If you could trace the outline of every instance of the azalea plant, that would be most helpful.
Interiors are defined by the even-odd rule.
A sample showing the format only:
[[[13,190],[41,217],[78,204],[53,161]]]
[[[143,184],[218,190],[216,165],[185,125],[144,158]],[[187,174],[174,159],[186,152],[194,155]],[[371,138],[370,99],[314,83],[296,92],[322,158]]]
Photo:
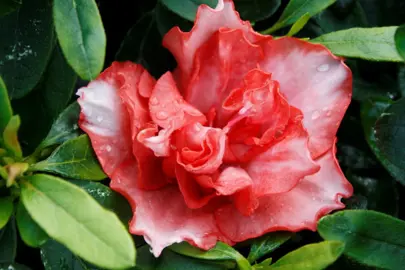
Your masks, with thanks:
[[[402,269],[405,262],[405,212],[402,206],[405,194],[405,97],[405,25],[405,7],[403,1],[353,0],[160,0],[156,1],[34,0],[3,0],[0,4],[0,196],[0,269],[146,269],[238,269],[243,270]]]

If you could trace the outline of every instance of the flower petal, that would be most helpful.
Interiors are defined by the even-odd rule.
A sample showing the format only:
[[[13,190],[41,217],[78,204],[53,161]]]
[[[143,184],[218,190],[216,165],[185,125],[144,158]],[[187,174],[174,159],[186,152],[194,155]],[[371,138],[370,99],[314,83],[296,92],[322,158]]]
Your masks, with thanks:
[[[216,10],[205,5],[201,5],[198,10],[194,26],[190,32],[182,32],[179,27],[172,28],[165,36],[163,40],[163,45],[170,50],[175,57],[179,66],[182,79],[180,80],[186,80],[190,76],[196,51],[203,44],[211,37],[211,35],[221,28],[241,29],[249,40],[253,42],[257,41],[266,37],[255,32],[248,21],[242,21],[231,0],[219,0]],[[188,83],[182,83],[183,86]]]
[[[112,181],[111,187],[125,196],[131,204],[134,213],[134,217],[130,225],[130,232],[134,234],[144,235],[145,240],[150,245],[155,256],[159,256],[162,250],[171,244],[186,241],[196,246],[206,250],[211,248],[215,245],[217,241],[223,241],[229,244],[233,244],[217,228],[213,214],[199,209],[192,210],[187,207],[179,190],[174,184],[155,191],[144,191],[137,188],[134,179],[136,179],[137,169],[134,165],[134,161],[129,161],[126,165],[121,167],[112,177]]]
[[[286,37],[261,43],[265,54],[265,60],[260,63],[260,68],[267,72],[272,73],[272,78],[280,83],[280,90],[286,97],[289,104],[299,109],[303,112],[304,116],[303,124],[309,135],[309,147],[313,158],[317,158],[331,148],[339,125],[348,106],[351,100],[352,88],[352,77],[350,69],[343,62],[343,60],[331,54],[331,52],[322,45],[317,45],[293,38]]]
[[[264,196],[259,199],[259,206],[253,214],[249,216],[243,216],[231,205],[226,206],[218,210],[215,215],[219,227],[226,237],[236,242],[243,241],[247,239],[257,237],[271,231],[285,230],[290,231],[297,231],[308,229],[315,231],[317,222],[322,216],[334,210],[344,208],[344,205],[339,201],[342,197],[346,198],[351,196],[353,192],[351,184],[347,181],[340,168],[335,157],[335,149],[333,148],[326,153],[321,157],[317,161],[321,168],[319,172],[313,175],[305,177],[295,188],[286,193]]]

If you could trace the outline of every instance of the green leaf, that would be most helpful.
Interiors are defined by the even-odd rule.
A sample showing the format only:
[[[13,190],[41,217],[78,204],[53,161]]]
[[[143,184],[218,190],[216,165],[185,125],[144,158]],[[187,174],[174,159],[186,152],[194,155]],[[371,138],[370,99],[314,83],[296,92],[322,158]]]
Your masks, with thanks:
[[[17,207],[16,218],[17,226],[21,237],[25,244],[32,247],[38,247],[45,243],[49,238],[48,236],[42,229],[31,217],[25,208],[22,202],[20,200]]]
[[[217,242],[216,246],[211,249],[207,251],[204,251],[191,245],[186,242],[183,242],[178,244],[174,244],[170,246],[170,249],[180,254],[191,257],[204,260],[211,260],[215,261],[222,260],[222,261],[227,260],[234,260],[237,264],[240,270],[246,270],[251,269],[250,263],[237,251],[231,247],[226,244],[221,242]]]
[[[59,47],[57,45],[53,52],[47,68],[45,72],[42,80],[30,94],[23,98],[12,102],[13,107],[15,112],[20,115],[23,124],[19,133],[20,140],[24,148],[25,152],[31,153],[43,139],[49,131],[53,122],[66,107],[72,96],[77,76],[67,63]]]
[[[63,0],[54,0],[53,9],[53,14],[56,33],[63,52],[68,62],[71,66],[82,79],[89,80],[95,79],[102,69],[104,64],[106,45],[106,36],[97,5],[94,0],[73,0],[69,1]]]
[[[68,270],[100,270],[96,266],[91,265],[72,253],[71,251],[61,244],[53,240],[48,240],[41,248],[41,257],[45,270],[61,270],[59,269]]]
[[[106,176],[102,170],[94,153],[88,136],[85,134],[67,141],[56,149],[47,159],[38,163],[32,165],[30,169],[32,171],[38,171],[54,173],[70,178],[88,180],[101,180],[106,178]]]
[[[218,2],[218,0],[185,0],[181,1],[175,0],[160,0],[166,7],[175,13],[182,17],[191,21],[194,21],[199,5],[204,4],[205,4],[213,8],[215,8]]]
[[[75,101],[66,108],[58,117],[53,124],[47,136],[38,147],[41,150],[47,147],[61,144],[71,139],[78,137],[80,134],[80,130],[77,123],[78,123],[80,112],[80,108],[79,104]]]
[[[23,2],[21,8],[10,14],[0,18],[0,35],[2,38],[2,46],[0,46],[0,73],[6,83],[8,90],[10,99],[21,98],[32,90],[39,81],[44,71],[53,47],[54,38],[53,37],[53,28],[50,2],[47,0],[28,0]]]
[[[398,52],[405,61],[405,24],[398,27],[395,33],[395,42]]]
[[[402,60],[395,47],[394,36],[397,27],[393,26],[391,27],[363,28],[354,28],[338,31],[323,35],[312,40],[311,41],[315,43],[323,44],[336,55],[355,58],[359,58],[374,61],[389,61],[398,62]]]
[[[4,130],[4,129],[9,122],[13,114],[12,108],[9,99],[7,89],[1,77],[0,78],[0,134],[2,134]]]
[[[31,270],[30,268],[24,265],[16,263],[3,263],[5,264],[0,264],[0,270]]]
[[[404,235],[405,227],[405,222],[382,213],[368,210],[345,210],[322,218],[318,223],[318,231],[323,238],[327,240],[337,240],[345,243],[345,254],[359,262],[370,266],[379,267],[386,269],[401,269],[405,262],[405,239]]]
[[[0,229],[0,263],[7,263],[14,262],[16,256],[17,242],[17,237],[14,218],[12,217],[7,224],[1,231]]]
[[[171,29],[176,26],[177,26],[183,31],[188,32],[192,29],[193,25],[193,23],[181,17],[174,13],[170,10],[164,5],[162,3],[158,2],[155,8],[154,16],[155,14],[156,25],[162,37]],[[152,27],[149,31],[153,30],[153,28]]]
[[[281,258],[267,269],[276,270],[316,270],[323,269],[330,265],[338,259],[342,253],[344,249],[344,243],[337,241],[326,241],[318,243],[306,245],[291,252]]]
[[[251,263],[252,263],[258,260],[262,257],[270,253],[276,249],[292,237],[292,233],[286,232],[274,232],[265,235],[259,238],[253,240],[247,260]]]
[[[288,33],[287,32],[287,36],[293,36],[299,32],[306,24],[310,18],[310,14],[308,13],[306,13],[298,19],[292,26]]]
[[[3,132],[3,138],[5,147],[12,153],[15,157],[20,158],[22,157],[22,152],[18,139],[18,135],[17,135],[20,125],[20,117],[17,115],[11,117],[9,122],[5,128]]]
[[[135,248],[131,237],[126,230],[125,227],[114,213],[101,207],[93,198],[80,188],[59,178],[53,176],[41,174],[37,174],[28,177],[21,181],[21,198],[27,210],[31,216],[44,230],[49,236],[63,244],[79,256],[93,264],[110,269],[117,268],[122,268],[134,266],[135,262]]]
[[[268,18],[274,14],[281,5],[281,0],[236,0],[234,1],[236,9],[240,14],[241,18],[244,20],[255,21],[259,21]]]
[[[287,26],[293,24],[297,21],[303,16],[307,13],[311,17],[317,14],[335,2],[337,0],[291,0],[286,7],[278,21],[270,28],[262,32],[265,34],[269,34],[277,30]]]
[[[121,220],[124,224],[129,224],[129,222],[132,217],[133,213],[131,208],[127,200],[118,193],[112,190],[105,185],[98,183],[90,181],[78,180],[68,180],[72,183],[78,186],[84,190],[90,195],[101,205],[117,214],[117,215]]]
[[[0,2],[0,16],[2,16],[6,15],[11,12],[12,12],[17,9],[20,8],[22,1],[20,0],[3,0],[1,1]]]
[[[2,229],[8,222],[13,212],[13,198],[11,197],[3,197],[5,198],[0,198],[0,229]]]

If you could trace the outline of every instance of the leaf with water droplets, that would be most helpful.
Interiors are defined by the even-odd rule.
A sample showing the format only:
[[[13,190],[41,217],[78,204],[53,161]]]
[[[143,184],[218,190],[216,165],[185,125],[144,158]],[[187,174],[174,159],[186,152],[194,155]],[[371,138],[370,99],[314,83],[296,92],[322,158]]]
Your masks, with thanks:
[[[4,264],[0,264],[0,270],[31,270],[30,268],[24,265],[16,263],[2,263]]]
[[[61,175],[70,178],[88,180],[101,180],[106,178],[106,176],[102,170],[91,146],[88,136],[85,134],[67,141],[56,149],[47,159],[38,163],[34,164],[30,167],[30,171],[37,171],[48,172]]]

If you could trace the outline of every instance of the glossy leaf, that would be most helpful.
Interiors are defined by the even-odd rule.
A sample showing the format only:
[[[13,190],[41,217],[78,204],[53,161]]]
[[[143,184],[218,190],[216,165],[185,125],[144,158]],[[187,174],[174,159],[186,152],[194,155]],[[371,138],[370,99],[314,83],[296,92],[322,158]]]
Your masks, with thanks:
[[[7,86],[10,98],[13,99],[22,97],[31,91],[39,81],[45,69],[51,53],[54,44],[53,29],[51,10],[51,6],[49,0],[29,0],[23,2],[21,8],[5,16],[0,18],[0,33],[2,45],[0,48],[0,73],[4,80]]]
[[[160,0],[165,6],[175,13],[182,17],[191,21],[194,21],[199,5],[204,4],[208,5],[213,8],[215,8],[217,4],[218,0],[185,0],[181,1],[175,0]]]
[[[33,247],[38,247],[45,243],[49,238],[48,236],[42,229],[31,217],[25,208],[21,200],[18,204],[16,214],[16,221],[20,236],[26,245]]]
[[[20,119],[21,118],[17,115],[11,117],[9,122],[6,126],[3,132],[3,139],[4,145],[15,157],[20,158],[22,157],[22,152],[18,139],[18,131],[21,123]]]
[[[292,26],[288,33],[287,32],[287,36],[293,36],[299,32],[306,24],[310,18],[310,17],[309,13],[306,13],[298,19]]]
[[[162,37],[171,29],[174,27],[178,26],[181,30],[185,32],[189,32],[192,28],[193,27],[193,23],[179,16],[170,10],[164,5],[159,2],[158,2],[155,8],[154,17],[155,17],[156,25]],[[152,27],[149,31],[154,31]]]
[[[405,262],[405,237],[403,233],[405,230],[405,222],[387,215],[373,211],[367,210],[345,210],[322,218],[318,223],[318,232],[324,239],[341,241],[345,243],[345,254],[364,264],[385,269],[401,269]]]
[[[399,26],[395,33],[395,41],[398,52],[405,61],[405,25],[400,25],[402,26]]]
[[[80,108],[79,104],[75,101],[66,108],[58,117],[53,124],[47,136],[42,142],[38,148],[43,149],[50,146],[57,145],[61,144],[68,140],[78,137],[80,134],[80,130],[77,123],[78,123],[80,112]]]
[[[68,180],[72,183],[78,186],[84,190],[90,195],[101,205],[117,214],[117,215],[125,225],[128,224],[133,214],[132,210],[127,200],[118,193],[112,190],[105,185],[95,182],[91,181],[77,180]]]
[[[310,17],[314,16],[334,3],[337,0],[291,0],[286,7],[283,12],[281,16],[278,20],[272,27],[262,33],[268,34],[272,33],[277,30],[282,28],[293,24],[297,21],[304,15],[308,13]]]
[[[270,253],[276,249],[284,243],[289,240],[292,235],[292,233],[286,232],[272,232],[274,233],[269,233],[259,238],[253,240],[248,257],[249,262],[252,263],[258,260],[264,256]]]
[[[131,237],[128,233],[123,225],[114,213],[101,207],[93,198],[80,188],[61,179],[53,176],[41,174],[37,174],[27,177],[21,184],[21,198],[27,210],[31,216],[44,230],[50,237],[62,243],[76,254],[93,264],[107,268],[121,268],[130,267],[135,264],[135,248]],[[53,212],[53,216],[48,214]]]
[[[17,237],[14,218],[11,218],[5,227],[1,230],[0,231],[0,263],[7,263],[14,262],[16,256],[17,242]]]
[[[1,77],[0,78],[0,133],[1,135],[4,130],[4,129],[13,115],[12,108],[10,103],[6,86],[3,81]]]
[[[88,136],[85,134],[65,142],[60,146],[45,160],[32,165],[30,169],[32,171],[37,171],[48,172],[61,175],[70,178],[88,180],[101,180],[106,178],[106,176],[102,170],[94,153]]]
[[[19,8],[20,8],[22,1],[23,0],[4,0],[0,1],[0,16],[3,16],[9,13],[14,11]]]
[[[20,115],[23,124],[19,133],[20,140],[25,152],[30,154],[44,138],[49,131],[54,121],[65,108],[72,96],[77,76],[67,63],[59,47],[57,45],[53,52],[47,68],[41,82],[30,94],[23,98],[12,102],[12,105],[16,114]]]
[[[24,265],[16,263],[2,263],[4,264],[0,264],[0,270],[30,270],[30,268]]]
[[[341,56],[364,59],[372,61],[392,61],[397,62],[402,60],[396,49],[394,39],[394,34],[397,28],[393,26],[391,27],[367,28],[355,28],[333,32],[328,34],[323,35],[312,40],[311,41],[315,43],[323,44],[335,54]]]
[[[240,14],[241,18],[244,20],[255,21],[259,21],[268,18],[274,14],[281,5],[281,0],[235,0],[234,2],[237,10]]]
[[[61,244],[53,240],[48,240],[41,248],[41,257],[45,270],[61,270],[59,269],[68,270],[99,270],[99,268],[89,264],[71,252],[71,251]]]
[[[403,98],[386,108],[376,121],[374,129],[376,146],[379,151],[381,159],[387,160],[387,162],[395,166],[394,173],[398,170],[405,171],[405,151],[403,151],[405,134],[405,128],[403,124],[405,120],[405,99]]]
[[[74,0],[70,1],[60,0],[54,0],[53,7],[53,13],[56,33],[63,52],[68,62],[71,66],[82,79],[91,80],[97,77],[103,67],[106,47],[106,38],[103,26],[96,2],[93,0]]]
[[[330,265],[337,260],[342,253],[344,249],[344,243],[337,241],[325,241],[319,243],[306,245],[291,252],[281,258],[271,265],[268,269],[275,270],[316,270],[323,269]]]
[[[250,264],[240,253],[231,247],[226,244],[221,242],[217,242],[216,246],[211,249],[207,251],[202,250],[191,245],[186,242],[184,242],[177,244],[173,244],[170,249],[180,254],[191,257],[204,260],[211,260],[215,261],[220,260],[234,260],[238,266],[240,270],[247,270],[251,269]]]
[[[0,198],[0,229],[2,229],[8,222],[13,212],[13,198],[11,197],[2,197],[4,198]]]

